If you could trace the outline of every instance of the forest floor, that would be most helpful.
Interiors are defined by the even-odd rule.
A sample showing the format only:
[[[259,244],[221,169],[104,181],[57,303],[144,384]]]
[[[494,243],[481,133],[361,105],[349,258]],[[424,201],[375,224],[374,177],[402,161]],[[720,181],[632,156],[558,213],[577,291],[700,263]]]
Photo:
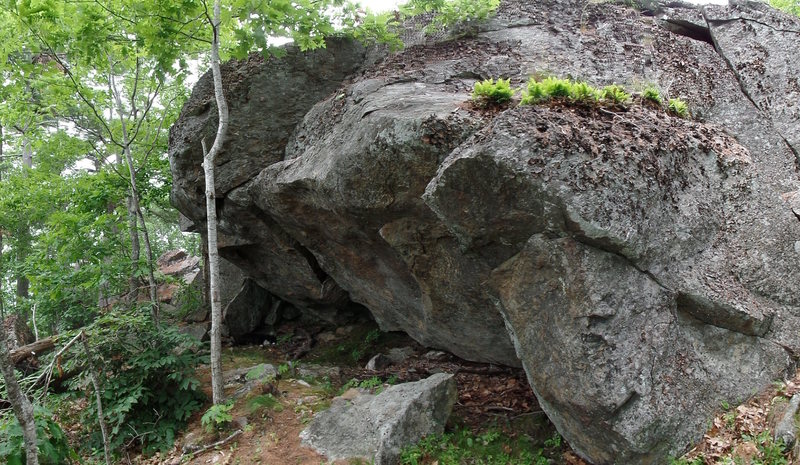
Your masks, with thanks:
[[[123,463],[142,465],[214,464],[225,465],[327,465],[326,459],[300,443],[299,434],[317,411],[327,408],[334,397],[352,386],[380,388],[391,384],[418,380],[439,372],[455,373],[458,387],[458,399],[447,427],[447,431],[468,431],[477,436],[490,430],[501,431],[508,440],[524,440],[542,453],[552,465],[586,465],[560,437],[538,405],[522,370],[494,365],[468,362],[446,353],[427,350],[402,333],[380,333],[373,324],[360,324],[334,332],[318,328],[282,327],[276,345],[228,347],[224,349],[223,366],[226,371],[268,363],[278,367],[294,360],[295,369],[280,376],[278,381],[263,391],[275,394],[277,404],[265,406],[251,400],[264,394],[259,390],[236,401],[231,413],[234,419],[226,429],[209,433],[201,424],[202,411],[194,415],[170,452],[149,457],[133,456]],[[784,451],[771,440],[771,432],[793,394],[800,392],[800,370],[793,380],[778,383],[738,406],[723,404],[700,442],[684,457],[671,461],[675,465],[775,465],[800,464],[797,451]],[[393,348],[410,348],[408,358],[381,371],[369,371],[362,367],[376,353],[386,353]],[[200,453],[183,453],[184,444],[208,445],[227,438],[238,429],[242,432],[220,445]],[[210,386],[208,367],[202,367],[198,374],[202,386]],[[436,465],[435,457],[426,457],[420,464]],[[355,465],[358,461],[338,461],[334,465]]]
[[[275,345],[227,347],[222,354],[224,372],[266,363],[279,367],[301,355],[301,361],[294,363],[298,370],[281,375],[276,383],[263,390],[274,394],[279,404],[272,406],[257,405],[251,399],[262,394],[260,390],[237,400],[231,413],[234,419],[226,429],[209,433],[201,424],[202,411],[194,415],[171,451],[150,457],[132,456],[126,462],[141,465],[172,464],[267,465],[318,465],[328,463],[325,458],[300,443],[299,434],[317,411],[327,408],[332,398],[353,386],[380,388],[392,384],[419,380],[438,372],[454,373],[457,381],[458,398],[447,426],[448,431],[469,431],[477,436],[489,430],[501,431],[508,440],[524,439],[532,447],[539,447],[554,464],[585,465],[558,436],[554,427],[540,409],[521,369],[465,361],[447,353],[427,350],[402,333],[380,333],[372,322],[346,327],[335,332],[314,328],[282,327]],[[363,367],[373,355],[387,352],[393,348],[404,348],[409,357],[380,371],[369,371]],[[227,438],[238,429],[243,431],[223,444],[201,453],[183,453],[183,446],[189,443],[207,445]],[[210,370],[204,366],[198,373],[202,386],[209,386]],[[335,465],[351,465],[359,462],[339,461]]]

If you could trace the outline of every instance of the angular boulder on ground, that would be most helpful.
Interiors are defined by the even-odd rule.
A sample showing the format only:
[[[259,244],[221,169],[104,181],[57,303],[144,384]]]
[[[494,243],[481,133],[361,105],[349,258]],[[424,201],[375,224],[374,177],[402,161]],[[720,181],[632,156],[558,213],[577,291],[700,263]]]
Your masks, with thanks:
[[[365,49],[341,40],[304,58],[294,50],[284,60],[233,62],[225,67],[225,81],[235,92],[230,109],[238,133],[220,161],[224,181],[218,187],[222,253],[267,291],[298,308],[331,310],[356,303],[367,307],[384,330],[403,330],[426,346],[441,348],[467,359],[523,366],[542,407],[577,452],[593,463],[664,463],[698,438],[718,403],[740,401],[794,367],[800,348],[800,241],[797,79],[800,21],[754,1],[730,6],[655,5],[644,11],[610,2],[545,1],[503,1],[495,18],[474,28],[469,36],[417,44],[372,64]],[[598,87],[618,83],[633,91],[651,83],[667,97],[686,100],[693,118],[686,120],[636,99],[624,106],[556,104],[482,112],[470,105],[470,92],[477,79],[506,77],[518,88],[532,75],[570,76]],[[215,130],[208,76],[203,79],[170,135],[175,203],[194,224],[203,224],[200,137]],[[276,95],[262,83],[275,81],[307,92]],[[319,63],[328,81],[309,84],[310,63]]]
[[[316,414],[309,425],[301,434],[302,442],[330,460],[351,459],[362,459],[377,465],[394,465],[398,460],[402,449],[415,443],[425,436],[442,432],[456,400],[456,383],[453,375],[440,373],[420,381],[392,386],[377,395],[364,393],[350,399],[336,398],[329,409]]]

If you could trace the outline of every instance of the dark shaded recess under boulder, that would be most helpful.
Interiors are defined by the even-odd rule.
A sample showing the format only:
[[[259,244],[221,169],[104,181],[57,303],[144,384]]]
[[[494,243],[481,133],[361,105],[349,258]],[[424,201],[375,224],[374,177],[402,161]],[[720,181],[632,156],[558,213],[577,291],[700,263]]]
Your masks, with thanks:
[[[336,312],[355,303],[367,308],[383,330],[403,330],[425,346],[445,349],[468,360],[523,366],[543,409],[576,452],[596,464],[665,462],[697,440],[721,401],[738,402],[794,368],[800,348],[800,246],[798,148],[800,141],[799,70],[800,21],[756,2],[740,2],[732,6],[651,5],[644,11],[611,3],[504,1],[495,17],[464,38],[445,34],[392,55],[343,40],[331,41],[327,49],[304,54],[290,47],[285,58],[227,62],[222,73],[231,104],[232,132],[217,165],[221,253],[272,296],[305,311]],[[683,120],[648,105],[601,108],[556,104],[485,113],[472,110],[468,97],[476,79],[506,77],[519,87],[532,75],[544,72],[586,81],[597,87],[618,82],[634,90],[650,83],[688,103],[694,120]],[[202,231],[204,222],[201,138],[211,138],[217,126],[210,75],[203,76],[169,135],[174,204]]]

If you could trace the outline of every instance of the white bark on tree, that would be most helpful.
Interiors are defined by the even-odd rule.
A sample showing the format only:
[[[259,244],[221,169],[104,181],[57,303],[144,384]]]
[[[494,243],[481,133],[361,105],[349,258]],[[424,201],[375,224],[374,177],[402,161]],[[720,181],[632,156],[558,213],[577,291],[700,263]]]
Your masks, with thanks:
[[[33,408],[32,404],[22,392],[16,378],[14,367],[10,360],[5,327],[0,321],[0,371],[2,371],[9,400],[12,405],[15,415],[23,431],[23,438],[25,446],[26,458],[27,465],[38,465],[37,438]]]
[[[211,48],[211,65],[216,101],[218,109],[219,121],[215,139],[210,150],[206,150],[205,140],[203,142],[204,162],[203,162],[206,192],[207,234],[209,262],[209,288],[212,321],[210,338],[211,350],[212,398],[215,405],[224,402],[223,383],[223,374],[221,362],[221,333],[222,313],[219,289],[219,257],[217,241],[217,224],[214,171],[216,156],[221,149],[227,133],[229,121],[228,108],[223,91],[220,64],[219,50],[220,4],[220,0],[214,0],[213,18],[208,18],[212,26],[213,36]]]
[[[95,365],[93,361],[90,349],[88,343],[88,338],[83,330],[80,334],[82,343],[87,360],[91,382],[95,391],[97,408],[98,420],[100,425],[104,448],[104,454],[106,465],[111,465],[110,452],[110,443],[103,411],[101,393]]]

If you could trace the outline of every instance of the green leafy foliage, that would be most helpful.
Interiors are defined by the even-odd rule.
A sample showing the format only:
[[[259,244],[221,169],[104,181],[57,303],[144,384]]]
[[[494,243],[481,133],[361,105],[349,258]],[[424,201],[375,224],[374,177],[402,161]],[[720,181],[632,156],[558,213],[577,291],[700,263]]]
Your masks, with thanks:
[[[600,91],[601,99],[603,99],[616,104],[624,104],[630,101],[631,97],[621,86],[617,85],[610,85],[605,87]]]
[[[338,390],[338,394],[340,395],[349,389],[356,388],[369,390],[378,393],[382,392],[385,384],[390,384],[388,385],[396,384],[397,378],[393,376],[387,379],[385,382],[377,376],[373,376],[359,381],[358,379],[354,378],[351,379]]]
[[[555,432],[552,437],[551,437],[544,442],[545,447],[557,448],[562,446],[562,437],[556,432]]]
[[[584,102],[591,102],[597,100],[598,93],[596,89],[584,82],[577,82],[571,84],[570,91],[570,98],[575,101]]]
[[[663,104],[663,99],[659,90],[654,86],[650,85],[645,88],[642,93],[642,97],[644,100],[652,102],[660,106]]]
[[[36,426],[39,456],[39,463],[43,465],[59,465],[77,463],[79,457],[70,447],[66,436],[58,424],[54,421],[52,413],[43,407],[36,405],[34,413],[34,418]],[[8,412],[0,417],[0,457],[7,465],[23,465],[25,461],[25,454],[23,444],[22,430],[15,416]]]
[[[477,436],[465,428],[458,431],[424,438],[416,445],[405,449],[401,455],[400,464],[405,465],[418,465],[438,463],[440,465],[546,465],[551,462],[544,456],[544,449],[535,447],[528,441],[524,439],[513,439],[494,429],[489,430]]]
[[[688,105],[682,100],[675,98],[671,98],[668,102],[668,108],[670,112],[682,118],[689,118],[690,114],[689,113]]]
[[[262,394],[247,399],[246,404],[247,411],[251,414],[265,408],[279,412],[283,410],[283,405],[271,394]]]
[[[231,411],[233,408],[233,403],[225,403],[221,404],[216,404],[211,406],[201,418],[201,424],[210,432],[221,429],[229,425],[233,418]]]
[[[553,100],[576,103],[586,103],[604,105],[625,105],[631,102],[632,96],[621,86],[615,84],[606,86],[601,89],[597,89],[586,83],[563,78],[548,77],[541,80],[533,77],[527,82],[527,87],[524,91],[520,105],[526,105],[541,104]],[[682,118],[689,118],[690,114],[686,103],[679,99],[670,99],[667,106],[668,111]],[[658,89],[651,85],[642,90],[641,98],[645,101],[652,102],[660,107],[663,103],[663,99]]]
[[[576,82],[569,79],[564,79],[552,77],[548,77],[542,80],[531,78],[528,83],[521,102],[522,105],[526,105],[542,103],[552,99],[559,99],[567,101],[582,102],[597,102],[600,97],[600,92],[596,89],[584,82]]]
[[[194,375],[195,369],[202,360],[197,341],[171,327],[154,325],[145,310],[132,313],[113,312],[99,318],[87,331],[94,350],[99,356],[95,366],[102,366],[104,384],[102,388],[104,411],[110,431],[112,449],[119,450],[123,444],[139,444],[145,452],[164,450],[172,446],[176,434],[194,412],[200,409],[205,398]],[[90,446],[101,449],[102,444],[96,419],[97,412],[94,402],[89,402],[84,413],[83,424],[91,428]],[[82,391],[87,384],[85,373],[72,384],[73,390]]]
[[[786,465],[789,463],[784,450],[785,448],[782,440],[774,441],[769,430],[761,432],[753,437],[743,436],[743,439],[752,441],[756,444],[759,451],[759,457],[754,458],[752,465]]]
[[[785,11],[787,13],[795,15],[800,17],[800,1],[796,0],[770,0],[769,2],[772,7]]]
[[[401,6],[401,12],[406,16],[412,16],[425,13],[433,13],[433,19],[427,30],[432,31],[439,30],[462,23],[486,20],[494,13],[500,4],[500,0],[411,0]]]
[[[498,79],[496,83],[493,78],[479,82],[475,82],[474,90],[471,96],[476,105],[480,107],[487,107],[493,105],[504,105],[510,102],[515,92],[510,85],[510,80]]]

